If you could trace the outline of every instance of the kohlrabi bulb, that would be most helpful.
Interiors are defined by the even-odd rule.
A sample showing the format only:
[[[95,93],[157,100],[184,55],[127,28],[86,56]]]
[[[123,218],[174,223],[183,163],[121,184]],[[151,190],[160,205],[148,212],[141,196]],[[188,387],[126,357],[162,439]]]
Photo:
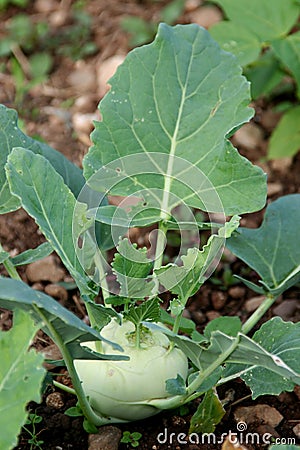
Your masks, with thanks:
[[[124,350],[123,354],[129,356],[130,360],[126,361],[96,360],[74,360],[75,367],[82,382],[84,391],[89,400],[92,407],[101,414],[127,421],[139,420],[156,414],[161,410],[146,403],[150,400],[167,398],[171,396],[166,390],[166,381],[179,375],[186,381],[188,369],[188,360],[184,353],[178,348],[171,346],[170,342],[166,335],[159,331],[153,331],[143,326],[143,336],[139,349],[135,345],[134,334],[135,326],[130,322],[125,320],[121,326],[113,319],[101,332],[102,336],[111,341],[116,342],[122,346]],[[121,354],[113,349],[108,344],[102,343],[102,353],[111,354]],[[84,344],[95,351],[95,342],[90,342]]]

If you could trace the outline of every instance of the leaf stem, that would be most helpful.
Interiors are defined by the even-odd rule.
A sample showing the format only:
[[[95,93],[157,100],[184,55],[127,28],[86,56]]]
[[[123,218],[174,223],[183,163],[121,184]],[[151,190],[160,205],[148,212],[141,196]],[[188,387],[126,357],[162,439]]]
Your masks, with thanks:
[[[7,272],[10,277],[16,280],[22,281],[14,265],[10,259],[11,258],[8,258],[2,262]],[[4,251],[4,250],[1,244],[0,245],[0,251]]]
[[[154,266],[153,270],[160,268],[162,265],[163,258],[165,245],[166,237],[166,235],[168,228],[167,224],[163,221],[159,222],[158,234],[157,238],[155,255]]]
[[[266,296],[265,300],[263,302],[242,326],[242,333],[246,334],[250,332],[251,330],[263,316],[276,300],[278,297],[275,296],[269,292]]]
[[[96,414],[92,409],[87,399],[83,390],[82,385],[75,368],[72,357],[67,348],[61,337],[52,324],[43,313],[36,305],[33,305],[34,310],[41,318],[45,324],[49,331],[52,338],[55,342],[59,348],[63,357],[65,363],[70,376],[78,399],[79,405],[83,413],[87,420],[97,426],[103,425],[109,423],[110,420]]]

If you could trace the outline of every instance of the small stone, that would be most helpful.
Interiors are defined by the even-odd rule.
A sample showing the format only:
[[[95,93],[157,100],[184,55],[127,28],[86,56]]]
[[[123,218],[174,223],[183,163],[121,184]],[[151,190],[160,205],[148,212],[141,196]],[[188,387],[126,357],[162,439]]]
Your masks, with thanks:
[[[26,271],[26,275],[29,281],[32,283],[43,281],[49,281],[55,283],[61,281],[65,275],[65,271],[61,268],[56,265],[53,255],[50,255],[43,259],[32,263],[27,266]]]
[[[191,319],[191,314],[190,312],[186,307],[183,311],[182,315],[184,318]]]
[[[287,157],[283,158],[275,159],[269,162],[273,170],[277,171],[281,173],[286,173],[290,168],[293,162],[293,158],[291,157]]]
[[[95,88],[96,80],[96,76],[94,68],[90,65],[88,65],[82,61],[78,61],[76,68],[68,77],[68,82],[79,92],[85,94],[90,91],[92,93]]]
[[[247,424],[251,424],[257,422],[262,422],[273,427],[277,427],[282,420],[283,420],[283,416],[273,407],[266,404],[257,404],[259,405],[243,407],[238,407],[234,412],[234,417],[237,422],[244,422]]]
[[[102,62],[100,66],[97,71],[98,93],[101,99],[107,92],[110,88],[110,85],[108,83],[109,79],[114,75],[116,71],[118,66],[124,62],[125,56],[123,55],[115,55]]]
[[[267,424],[261,424],[263,425],[259,425],[256,430],[261,436],[264,435],[269,435],[273,437],[274,438],[280,438],[280,436],[276,430],[271,426]]]
[[[49,12],[55,11],[56,8],[57,10],[58,5],[56,1],[50,0],[36,0],[34,3],[34,8],[36,12],[44,14],[51,13]]]
[[[95,107],[94,96],[90,94],[85,94],[87,95],[82,95],[76,98],[75,103],[74,101],[73,109],[77,112],[86,113],[90,113],[94,111]]]
[[[193,320],[198,324],[202,324],[204,323],[206,319],[205,320],[205,315],[200,311],[192,311],[191,315],[192,315]]]
[[[59,392],[53,392],[47,396],[46,401],[47,406],[56,409],[61,409],[64,405],[63,395]]]
[[[65,301],[68,299],[68,293],[66,289],[62,286],[55,284],[48,284],[45,288],[45,293],[55,298],[60,300]]]
[[[98,434],[90,434],[88,440],[89,445],[87,450],[118,450],[120,441],[122,436],[122,433],[120,429],[114,426],[104,426],[100,428]]]
[[[42,283],[38,282],[36,282],[32,284],[31,288],[35,290],[44,291],[44,287]]]
[[[273,314],[280,317],[284,320],[288,320],[292,318],[299,305],[299,301],[296,299],[287,299],[283,301],[280,304],[273,308]]]
[[[300,423],[299,423],[293,427],[293,431],[296,436],[296,437],[300,439]]]
[[[226,302],[227,298],[227,297],[224,292],[220,291],[213,291],[211,297],[211,301],[213,306],[216,311],[221,310],[224,306]]]
[[[262,295],[260,296],[256,296],[249,299],[245,302],[245,308],[247,312],[252,312],[254,311],[261,305],[265,298],[266,297]]]
[[[185,3],[185,12],[187,12],[187,13],[195,11],[200,6],[204,3],[203,2],[202,0],[186,0]]]
[[[219,8],[213,5],[208,5],[210,6],[203,6],[194,11],[190,14],[190,18],[191,22],[195,23],[207,29],[219,22],[223,19],[223,15]]]
[[[275,182],[273,183],[268,183],[267,188],[267,193],[268,197],[270,197],[274,195],[277,195],[282,193],[283,187],[281,183]]]
[[[41,352],[44,355],[45,359],[55,361],[60,360],[64,359],[63,358],[59,349],[56,344],[52,344],[41,350]],[[47,370],[51,370],[56,367],[52,364],[47,362],[44,362],[44,366]]]
[[[84,133],[89,135],[92,131],[94,129],[94,125],[93,121],[95,120],[99,120],[99,116],[97,112],[95,113],[83,113],[77,112],[73,114],[72,119],[72,124],[74,129],[76,133]]]
[[[221,314],[219,312],[215,311],[207,311],[206,314],[208,320],[210,321],[221,316]]]
[[[62,8],[56,11],[55,11],[50,15],[49,20],[50,25],[51,25],[54,27],[61,27],[67,23],[69,16],[68,10]]]
[[[259,126],[254,123],[250,122],[241,127],[234,135],[234,139],[235,145],[240,146],[248,150],[258,149],[263,139],[263,131]]]
[[[246,293],[246,289],[244,287],[240,286],[234,286],[230,288],[229,288],[228,292],[229,296],[233,298],[234,299],[240,299],[244,297]]]

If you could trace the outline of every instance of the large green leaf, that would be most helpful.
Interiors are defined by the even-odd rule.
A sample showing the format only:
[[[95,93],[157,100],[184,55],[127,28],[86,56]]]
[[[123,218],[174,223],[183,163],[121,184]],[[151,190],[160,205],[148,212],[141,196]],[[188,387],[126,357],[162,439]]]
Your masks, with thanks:
[[[244,336],[237,350],[229,357],[228,362],[239,362],[239,364],[247,364],[242,369],[240,375],[251,389],[253,398],[266,394],[277,395],[284,391],[289,391],[293,390],[295,385],[300,383],[300,323],[283,322],[280,317],[275,317],[264,324],[254,335],[252,340]],[[234,369],[238,370],[237,365]],[[264,349],[264,355],[261,349]]]
[[[283,115],[274,131],[273,132],[269,141],[268,156],[269,159],[281,158],[295,155],[299,151],[300,147],[300,107],[299,105],[290,109]]]
[[[225,138],[234,130],[250,119],[253,113],[247,105],[250,99],[249,85],[241,73],[241,69],[233,56],[221,50],[206,30],[196,25],[170,27],[161,23],[155,41],[151,44],[132,51],[110,81],[112,88],[99,105],[103,120],[96,123],[92,138],[94,144],[83,161],[85,176],[93,189],[117,195],[136,195],[143,198],[148,205],[161,211],[160,218],[168,218],[173,208],[183,201],[189,206],[211,211],[224,212],[229,215],[257,210],[264,206],[266,189],[265,174],[238,153]]]
[[[0,409],[2,425],[2,431],[0,434],[0,448],[3,450],[11,450],[17,443],[17,438],[21,427],[25,422],[27,415],[26,406],[29,401],[39,402],[41,385],[45,374],[45,370],[42,366],[44,358],[41,353],[37,353],[33,350],[27,351],[37,330],[37,328],[28,314],[20,310],[15,312],[14,317],[14,324],[13,328],[6,332],[0,332],[0,354],[1,358],[0,371]]]
[[[290,35],[284,39],[279,39],[272,42],[272,46],[275,52],[278,57],[291,72],[296,81],[298,90],[298,97],[300,97],[300,31],[297,32]]]
[[[229,20],[234,21],[241,24],[256,36],[258,36],[261,41],[270,41],[270,40],[288,33],[297,22],[300,11],[300,5],[295,2],[295,0],[285,0],[283,3],[282,0],[273,0],[271,3],[267,0],[253,0],[249,2],[246,0],[213,0],[213,2],[218,4],[224,11]]]
[[[81,342],[101,340],[106,341],[97,331],[87,325],[75,315],[61,305],[49,296],[33,289],[21,281],[5,278],[0,278],[0,307],[10,310],[17,310],[21,309],[32,314],[33,318],[40,324],[48,335],[55,341],[59,338],[60,342],[57,342],[58,345],[64,344],[74,358],[95,359],[99,359],[100,356],[94,356],[84,348],[80,347]],[[119,345],[108,342],[114,347],[120,350]],[[102,357],[110,360],[110,355],[106,355]],[[42,323],[44,317],[44,326]]]
[[[21,147],[29,149],[34,153],[43,155],[63,178],[76,197],[84,184],[84,179],[81,170],[77,166],[72,163],[59,152],[55,150],[43,143],[26,136],[18,127],[17,122],[18,117],[16,111],[9,109],[3,105],[0,105],[0,183],[1,187],[0,192],[0,214],[12,211],[20,207],[20,200],[16,197],[11,195],[9,187],[7,182],[4,168],[8,156],[14,147]]]
[[[75,249],[73,240],[74,226],[77,225],[80,229],[80,224],[85,222],[84,216],[85,210],[84,205],[80,208],[73,194],[65,184],[62,178],[55,170],[48,160],[41,155],[37,155],[28,150],[20,148],[15,148],[9,156],[7,166],[7,177],[9,181],[11,190],[21,201],[22,206],[36,221],[45,236],[59,256],[70,273],[74,278],[82,293],[93,295],[90,280],[86,275],[78,259]],[[73,218],[75,203],[78,216]]]
[[[256,229],[239,228],[226,243],[229,249],[259,274],[262,283],[266,290],[271,291],[274,295],[278,295],[300,280],[300,247],[298,244],[300,241],[300,229],[298,225],[300,221],[300,194],[291,194],[280,198],[269,205],[268,205],[263,222],[260,228]]]
[[[254,61],[257,60],[261,52],[261,43],[258,37],[246,28],[240,23],[228,21],[221,21],[210,28],[210,32],[213,38],[221,45],[223,49],[234,54],[242,66],[245,66]]]

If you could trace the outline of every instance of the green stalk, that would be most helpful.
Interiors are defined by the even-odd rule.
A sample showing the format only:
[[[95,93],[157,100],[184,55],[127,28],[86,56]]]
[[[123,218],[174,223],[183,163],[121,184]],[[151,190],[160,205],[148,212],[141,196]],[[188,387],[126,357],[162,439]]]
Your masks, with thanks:
[[[2,262],[6,270],[10,277],[17,280],[21,280],[21,278],[18,273],[10,258],[8,258]],[[1,244],[0,245],[0,251],[3,251],[4,253],[4,250]]]
[[[52,324],[37,306],[33,305],[35,311],[42,319],[51,334],[51,336],[59,348],[63,357],[65,363],[69,374],[72,380],[73,385],[78,399],[79,405],[84,415],[89,422],[97,426],[101,426],[110,422],[110,420],[96,414],[92,409],[87,399],[83,390],[81,382],[77,374],[73,361],[72,357],[63,341],[61,337]]]
[[[159,221],[159,226],[158,230],[161,231],[158,233],[156,247],[154,265],[154,270],[159,269],[162,265],[164,250],[164,245],[168,228],[167,224],[163,221],[161,221],[160,223]]]
[[[110,295],[106,278],[106,274],[104,270],[102,261],[100,256],[99,255],[98,251],[97,251],[94,258],[96,266],[99,272],[100,280],[102,291],[102,295],[105,307],[111,307],[111,305],[109,303],[107,306],[106,301],[106,300]]]
[[[248,319],[244,324],[242,327],[242,333],[246,334],[250,332],[251,330],[263,316],[266,312],[272,305],[276,300],[278,298],[269,292],[266,296],[265,300],[263,302]]]

